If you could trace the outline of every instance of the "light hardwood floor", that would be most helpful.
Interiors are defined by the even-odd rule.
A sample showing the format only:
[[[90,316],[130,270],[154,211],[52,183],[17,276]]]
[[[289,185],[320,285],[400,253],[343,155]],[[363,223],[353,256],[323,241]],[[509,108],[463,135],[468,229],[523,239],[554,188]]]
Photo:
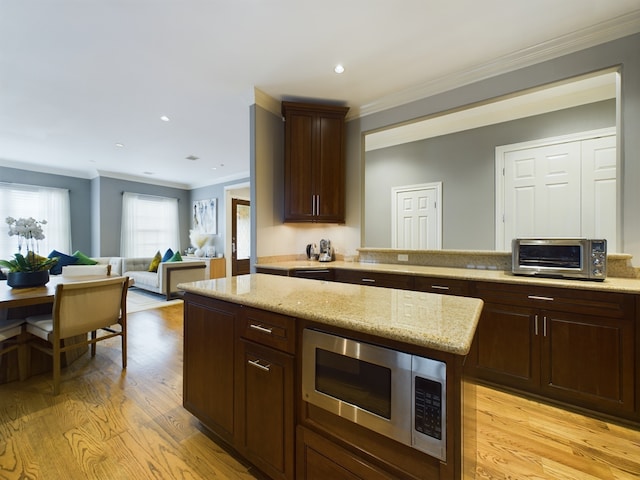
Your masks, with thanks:
[[[63,371],[60,396],[52,397],[50,375],[44,375],[0,386],[0,479],[261,479],[259,472],[235,458],[209,438],[194,417],[182,408],[182,305],[177,305],[130,314],[129,319],[129,363],[126,371],[121,370],[118,341],[101,342],[94,360],[87,355]],[[589,418],[484,387],[478,387],[478,463],[476,479],[640,479],[640,431]]]

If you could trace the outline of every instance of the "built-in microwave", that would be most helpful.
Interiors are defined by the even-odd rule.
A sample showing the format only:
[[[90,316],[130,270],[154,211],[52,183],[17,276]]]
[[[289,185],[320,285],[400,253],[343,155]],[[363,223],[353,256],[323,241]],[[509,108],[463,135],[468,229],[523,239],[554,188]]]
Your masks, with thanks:
[[[302,384],[302,396],[303,400],[376,432],[442,460],[446,460],[446,366],[444,362],[350,339],[311,329],[304,329],[303,334]]]
[[[607,270],[607,241],[603,239],[565,238],[519,238],[512,241],[512,273],[519,275],[524,275],[580,279],[601,281],[606,278]]]

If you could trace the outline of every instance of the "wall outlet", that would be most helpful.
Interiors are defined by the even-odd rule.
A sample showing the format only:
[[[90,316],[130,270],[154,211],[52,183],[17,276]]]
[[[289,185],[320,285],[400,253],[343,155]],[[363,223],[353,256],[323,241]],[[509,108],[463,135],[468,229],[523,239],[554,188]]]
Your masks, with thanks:
[[[409,255],[407,254],[398,254],[398,261],[407,262],[409,261]]]

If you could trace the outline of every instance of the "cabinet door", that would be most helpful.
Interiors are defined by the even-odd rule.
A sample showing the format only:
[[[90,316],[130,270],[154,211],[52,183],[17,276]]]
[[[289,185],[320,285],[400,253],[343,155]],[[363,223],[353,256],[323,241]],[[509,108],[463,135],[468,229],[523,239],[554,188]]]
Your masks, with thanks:
[[[312,221],[315,207],[314,177],[314,144],[315,116],[310,112],[294,111],[286,114],[285,135],[285,220],[294,221]]]
[[[228,442],[233,443],[234,430],[234,326],[236,319],[236,310],[231,305],[213,301],[206,305],[185,301],[184,328],[183,403],[185,408],[192,413],[206,426],[215,432]]]
[[[541,388],[543,393],[572,403],[602,410],[612,410],[633,411],[634,393],[634,351],[633,340],[634,330],[632,321],[623,319],[614,319],[554,312],[542,312],[542,355]]]
[[[239,411],[242,416],[240,420],[241,432],[240,448],[248,459],[272,478],[293,479],[294,475],[294,366],[293,356],[241,339],[239,346],[238,385]]]
[[[344,136],[343,138],[344,122],[342,117],[319,116],[317,121],[318,145],[318,152],[314,169],[314,193],[316,197],[316,221],[325,222],[344,223],[345,219],[345,168],[343,154]]]
[[[475,339],[475,349],[476,361],[475,370],[478,377],[505,385],[528,390],[534,390],[538,388],[539,382],[540,366],[539,342],[536,335],[536,319],[535,314],[531,309],[520,307],[489,303],[485,303],[479,322]]]

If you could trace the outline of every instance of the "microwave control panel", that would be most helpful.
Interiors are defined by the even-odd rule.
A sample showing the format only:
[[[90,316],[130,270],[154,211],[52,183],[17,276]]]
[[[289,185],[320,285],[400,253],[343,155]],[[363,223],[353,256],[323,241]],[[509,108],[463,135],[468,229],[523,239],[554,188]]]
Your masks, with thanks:
[[[416,431],[434,438],[440,440],[442,439],[442,385],[438,382],[417,376],[415,379],[415,395],[414,400],[415,416],[414,418]]]

